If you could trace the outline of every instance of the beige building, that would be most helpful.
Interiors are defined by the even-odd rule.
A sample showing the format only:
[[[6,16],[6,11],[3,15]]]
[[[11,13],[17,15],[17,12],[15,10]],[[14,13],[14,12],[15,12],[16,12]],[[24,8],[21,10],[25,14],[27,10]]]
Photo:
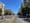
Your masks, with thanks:
[[[4,3],[0,2],[0,11],[1,13],[0,12],[1,15],[4,14]]]

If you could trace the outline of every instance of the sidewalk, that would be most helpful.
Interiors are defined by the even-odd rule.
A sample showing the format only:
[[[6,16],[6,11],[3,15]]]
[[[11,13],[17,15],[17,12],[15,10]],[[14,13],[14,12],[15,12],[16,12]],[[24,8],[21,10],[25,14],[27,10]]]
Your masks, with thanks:
[[[15,17],[13,15],[11,19],[10,17],[11,16],[8,16],[4,17],[6,16],[2,17],[5,19],[0,20],[0,23],[9,23],[13,22],[13,21]]]

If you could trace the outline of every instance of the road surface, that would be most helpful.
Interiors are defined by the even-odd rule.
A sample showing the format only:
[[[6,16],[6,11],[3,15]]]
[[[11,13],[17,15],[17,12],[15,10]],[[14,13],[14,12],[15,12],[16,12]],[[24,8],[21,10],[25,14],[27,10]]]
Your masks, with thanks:
[[[23,20],[23,18],[18,18],[18,16],[13,16],[13,20],[11,21],[15,20],[14,21],[13,23],[30,23],[28,22]],[[0,20],[0,23],[11,23],[10,18],[12,16],[7,16],[5,17],[4,15],[4,19]]]

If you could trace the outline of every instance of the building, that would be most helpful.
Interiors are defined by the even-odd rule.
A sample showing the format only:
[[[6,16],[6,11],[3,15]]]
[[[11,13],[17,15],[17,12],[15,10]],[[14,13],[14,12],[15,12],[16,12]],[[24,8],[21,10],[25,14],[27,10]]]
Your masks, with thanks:
[[[23,3],[23,7],[27,7],[26,6],[30,7],[30,0],[23,0],[24,2]]]
[[[22,9],[22,13],[25,19],[25,17],[26,17],[30,18],[30,0],[22,0],[24,1],[23,4]]]
[[[30,0],[23,0],[23,3],[21,5],[21,13],[20,11],[21,15],[20,17],[23,18],[26,18],[24,17],[30,18]]]
[[[0,15],[4,15],[4,3],[2,2],[0,2]]]

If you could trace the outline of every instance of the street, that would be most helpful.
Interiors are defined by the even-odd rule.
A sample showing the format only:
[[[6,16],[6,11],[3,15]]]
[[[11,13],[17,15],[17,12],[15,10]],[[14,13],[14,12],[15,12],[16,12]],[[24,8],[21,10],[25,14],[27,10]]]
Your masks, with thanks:
[[[0,20],[0,23],[12,23],[12,22],[15,23],[30,23],[26,21],[24,21],[24,18],[18,18],[17,16],[13,16],[12,20],[10,17],[12,16],[7,16],[5,17],[4,15],[4,19]],[[13,22],[13,21],[14,21],[15,22]]]

